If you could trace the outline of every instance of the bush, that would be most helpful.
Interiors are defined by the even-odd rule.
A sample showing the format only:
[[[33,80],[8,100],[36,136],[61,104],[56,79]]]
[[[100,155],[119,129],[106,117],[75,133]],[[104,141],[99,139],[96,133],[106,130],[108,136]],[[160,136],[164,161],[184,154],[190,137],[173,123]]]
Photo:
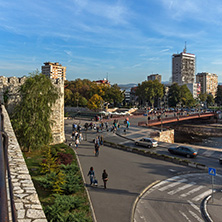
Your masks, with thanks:
[[[82,178],[80,174],[78,166],[74,164],[71,164],[71,165],[64,166],[66,165],[61,165],[61,167],[64,172],[64,173],[66,176],[65,178],[66,182],[62,187],[63,190],[65,194],[72,194],[76,193],[82,189],[83,187]]]
[[[67,165],[72,163],[73,159],[73,155],[68,153],[58,153],[58,160],[57,158],[58,164],[62,164]]]
[[[80,197],[73,196],[59,195],[53,195],[55,196],[55,200],[53,205],[44,207],[44,210],[48,221],[55,222],[82,222],[87,221],[91,222],[92,220],[86,216],[86,212],[88,211],[89,213],[89,206],[86,207],[84,204],[85,202],[84,198]],[[78,211],[81,210],[81,213]]]

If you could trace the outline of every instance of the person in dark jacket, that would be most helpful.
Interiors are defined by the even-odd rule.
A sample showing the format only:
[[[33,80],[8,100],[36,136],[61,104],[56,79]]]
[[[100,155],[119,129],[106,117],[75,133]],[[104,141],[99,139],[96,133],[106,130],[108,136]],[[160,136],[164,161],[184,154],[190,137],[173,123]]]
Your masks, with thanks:
[[[93,182],[95,174],[95,173],[92,166],[91,168],[90,166],[90,169],[87,176],[91,177],[90,178],[90,185],[92,185],[94,181]]]
[[[106,186],[108,179],[108,175],[105,169],[104,168],[102,175],[102,179],[104,183],[104,189],[108,188]]]

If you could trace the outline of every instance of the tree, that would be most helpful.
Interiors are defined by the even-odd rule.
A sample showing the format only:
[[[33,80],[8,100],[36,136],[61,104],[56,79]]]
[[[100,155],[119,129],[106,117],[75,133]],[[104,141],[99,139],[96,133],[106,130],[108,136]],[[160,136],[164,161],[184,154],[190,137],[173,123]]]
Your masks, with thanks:
[[[97,94],[94,94],[90,99],[88,102],[88,105],[87,105],[89,109],[97,111],[96,110],[100,109],[103,103],[103,101],[102,97]]]
[[[195,101],[192,94],[188,88],[187,85],[182,85],[180,88],[180,96],[181,94],[180,100],[183,106],[190,107],[194,106],[195,102]]]
[[[207,96],[206,103],[207,101],[207,106],[215,104],[214,103],[214,99],[212,95],[210,94],[208,94]]]
[[[149,81],[145,81],[138,85],[137,89],[136,90],[136,95],[138,96],[141,103],[141,104],[145,104],[147,101],[153,108],[155,100],[157,103],[160,97],[161,98],[162,98],[164,94],[164,88],[163,84],[159,83],[159,81],[157,80],[151,81],[151,80]]]
[[[72,105],[72,101],[73,95],[72,91],[69,89],[65,89],[64,92],[64,100],[65,106],[70,105]]]
[[[222,104],[222,86],[220,85],[218,85],[216,95],[215,101],[220,107]]]
[[[122,92],[117,84],[115,84],[110,87],[105,86],[107,87],[104,89],[105,93],[103,97],[106,102],[110,103],[114,103],[114,107],[115,106],[123,101],[124,97],[124,93]]]
[[[200,95],[198,96],[201,102],[204,102],[202,103],[206,102],[207,98],[207,94],[205,93],[200,93],[202,94],[198,94]]]
[[[29,151],[32,149],[36,149],[48,144],[52,141],[51,127],[53,123],[50,117],[52,110],[53,105],[59,97],[59,93],[57,89],[53,84],[49,78],[42,74],[36,72],[29,76],[23,85],[20,86],[19,92],[21,97],[21,101],[16,105],[15,110],[12,116],[12,122],[14,130],[21,146],[23,150]]]
[[[168,103],[169,107],[176,107],[176,106],[180,101],[181,100],[180,87],[177,83],[173,83],[170,87],[169,89],[168,96]]]

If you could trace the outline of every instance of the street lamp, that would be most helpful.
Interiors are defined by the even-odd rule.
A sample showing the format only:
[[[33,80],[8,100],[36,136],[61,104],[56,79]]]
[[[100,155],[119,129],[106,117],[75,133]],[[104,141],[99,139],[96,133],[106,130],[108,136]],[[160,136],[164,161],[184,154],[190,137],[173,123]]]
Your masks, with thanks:
[[[161,110],[161,133],[163,129],[162,122],[163,124],[162,117],[163,112],[162,108],[164,104],[164,102],[162,101],[160,102]]]

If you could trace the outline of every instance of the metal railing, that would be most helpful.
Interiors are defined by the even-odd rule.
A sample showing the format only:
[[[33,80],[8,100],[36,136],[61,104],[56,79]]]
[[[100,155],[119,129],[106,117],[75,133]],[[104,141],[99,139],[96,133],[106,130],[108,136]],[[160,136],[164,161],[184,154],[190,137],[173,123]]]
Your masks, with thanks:
[[[8,202],[10,202],[11,212],[11,221],[13,222],[17,222],[17,218],[16,213],[13,196],[13,189],[12,185],[10,172],[8,158],[8,137],[6,133],[4,131],[4,116],[2,112],[2,107],[0,104],[0,222],[9,222],[9,209]],[[9,198],[7,195],[7,178],[8,176],[8,180]]]

